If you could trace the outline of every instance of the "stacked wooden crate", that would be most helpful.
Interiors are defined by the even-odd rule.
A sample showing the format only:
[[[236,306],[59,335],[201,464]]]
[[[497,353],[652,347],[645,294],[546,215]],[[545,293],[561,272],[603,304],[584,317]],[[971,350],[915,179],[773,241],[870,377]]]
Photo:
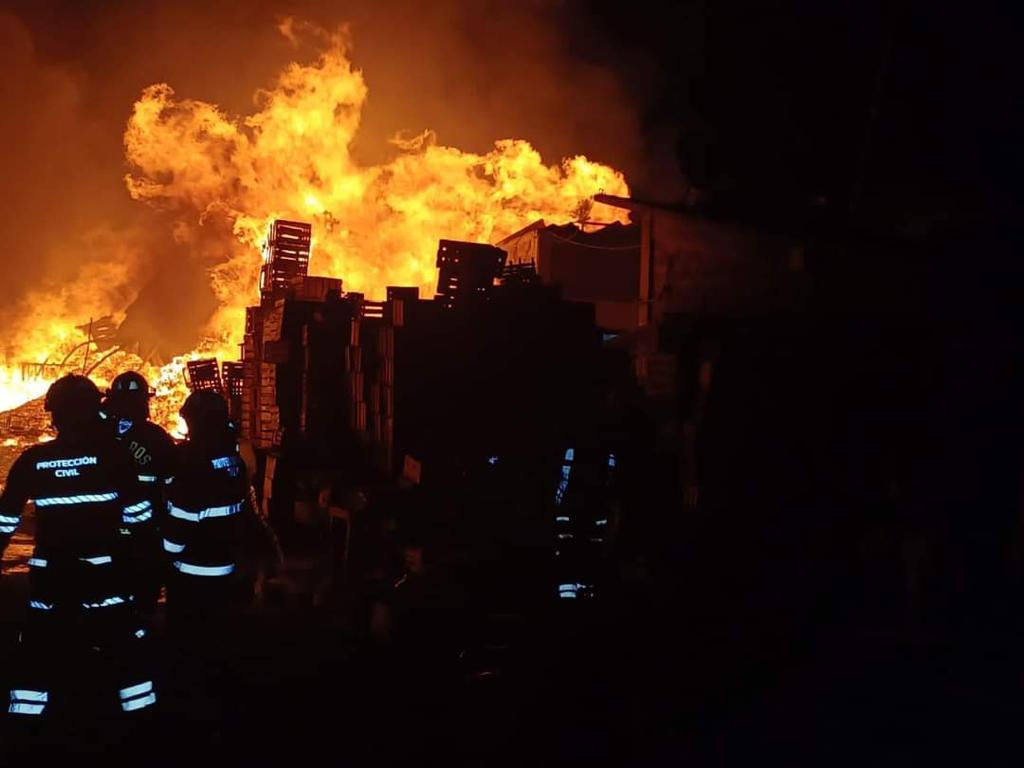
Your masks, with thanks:
[[[368,419],[368,406],[366,400],[366,385],[364,367],[364,338],[369,328],[364,328],[367,324],[364,318],[364,301],[361,294],[350,294],[349,299],[353,304],[354,311],[349,321],[349,340],[344,350],[345,360],[344,393],[349,405],[349,426],[353,433],[364,435],[367,429]]]
[[[275,220],[270,228],[264,248],[264,262],[261,269],[260,282],[261,292],[264,297],[276,295],[283,291],[292,290],[302,283],[308,272],[312,234],[311,224],[284,220]]]
[[[278,401],[278,363],[267,360],[267,347],[281,340],[286,300],[279,299],[263,307],[262,316],[261,348],[259,356],[258,403],[254,436],[254,443],[261,448],[268,448],[276,444],[281,425],[280,412]]]
[[[230,361],[225,361],[221,364],[224,393],[229,405],[229,412],[232,418],[237,422],[241,420],[242,412],[242,399],[244,391],[244,366],[242,362]]]
[[[594,388],[596,378],[587,355],[600,348],[600,336],[594,328],[592,307],[567,302],[520,271],[501,275],[502,252],[491,249],[463,248],[464,244],[444,243],[439,257],[446,274],[441,300],[420,300],[416,288],[388,288],[386,302],[368,301],[356,292],[341,296],[338,283],[313,277],[289,285],[248,311],[243,357],[242,426],[257,448],[302,452],[302,466],[337,464],[369,458],[384,475],[397,476],[409,463],[422,468],[422,477],[436,477],[437,467],[513,451],[528,453],[545,440],[552,441],[585,406],[586,393]],[[492,285],[495,274],[502,276],[502,285]],[[294,435],[298,442],[283,440],[283,435]]]
[[[313,354],[316,329],[309,324],[303,324],[301,332],[301,339],[302,347],[300,396],[299,415],[299,426],[302,434],[307,434],[311,426],[311,389],[315,386],[313,364],[314,366]]]
[[[223,375],[223,379],[225,394],[228,398],[241,397],[244,385],[243,370],[242,363],[233,361],[226,361],[221,364]]]
[[[261,307],[254,306],[246,308],[246,325],[242,348],[243,386],[241,396],[241,408],[240,431],[242,436],[256,443],[256,437],[258,430],[260,362],[260,356],[258,352],[261,347],[262,330],[261,315]]]
[[[359,351],[350,351],[354,319],[358,320],[360,303],[348,297],[341,299],[335,297],[323,302],[293,302],[289,308],[292,315],[286,319],[286,326],[295,328],[290,334],[301,339],[301,349],[294,347],[291,361],[286,369],[291,407],[299,408],[298,428],[305,441],[326,450],[352,428],[353,402],[358,403],[361,390],[359,382]],[[284,409],[287,404],[281,399],[280,404]]]
[[[363,394],[360,367],[361,298],[341,297],[334,291],[327,291],[324,301],[303,300],[289,296],[265,302],[258,312],[250,312],[259,328],[247,333],[243,361],[247,375],[243,402],[247,423],[257,447],[266,448],[278,445],[285,431],[326,442],[332,433],[358,428]],[[296,295],[316,295],[297,291]],[[338,398],[344,389],[346,397]]]
[[[361,319],[355,316],[350,322],[350,342],[345,348],[345,389],[351,406],[350,428],[356,432],[365,432],[367,427],[367,405],[365,397],[365,379],[363,367],[363,350],[360,344]]]
[[[386,359],[386,337],[388,329],[386,319],[386,302],[364,302],[359,323],[360,335],[358,351],[359,367],[358,373],[353,372],[353,390],[359,392],[360,410],[358,429],[362,438],[370,447],[374,464],[386,473],[390,471],[390,444],[384,426],[382,387],[382,372]]]
[[[436,261],[438,272],[437,300],[450,307],[484,298],[489,293],[495,282],[502,274],[507,255],[504,250],[490,245],[471,242],[440,240]]]
[[[358,374],[353,374],[353,391],[360,393],[360,437],[371,449],[373,463],[386,474],[391,474],[393,467],[392,430],[388,407],[386,385],[390,379],[386,369],[393,364],[393,353],[389,352],[392,335],[390,324],[390,307],[388,302],[368,302],[363,302],[361,313],[359,354],[360,368]]]
[[[373,405],[375,406],[370,416],[372,439],[378,447],[378,462],[389,471],[393,469],[395,354],[395,326],[386,320],[380,327],[377,336],[377,374],[375,384],[376,392]]]
[[[186,383],[191,391],[210,391],[223,392],[223,389],[218,362],[215,358],[189,360],[186,365]]]

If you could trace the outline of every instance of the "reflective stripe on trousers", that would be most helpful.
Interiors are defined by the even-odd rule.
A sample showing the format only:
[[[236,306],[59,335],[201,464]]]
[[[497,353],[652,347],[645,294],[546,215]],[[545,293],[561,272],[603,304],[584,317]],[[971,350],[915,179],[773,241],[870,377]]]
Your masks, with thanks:
[[[165,538],[163,540],[163,549],[169,553],[180,553],[185,550],[185,545],[173,541]]]
[[[152,501],[146,500],[136,504],[128,506],[123,509],[122,518],[125,524],[132,524],[142,522],[153,518],[152,505]]]
[[[234,571],[235,565],[231,564],[216,566],[203,566],[187,563],[181,561],[177,561],[172,565],[181,573],[198,576],[225,576],[230,574]]]
[[[91,557],[82,557],[78,558],[79,561],[95,565],[101,565],[113,563],[113,558],[109,555],[102,555]],[[36,568],[47,568],[49,565],[49,559],[34,556],[28,560],[28,566]]]
[[[153,689],[153,685],[152,681],[147,681],[142,683],[124,688],[119,690],[119,694],[122,710],[126,712],[134,711],[145,708],[152,705],[156,702],[156,695]]]
[[[39,715],[43,714],[48,698],[48,692],[28,689],[10,689],[10,702],[8,711],[10,714]]]

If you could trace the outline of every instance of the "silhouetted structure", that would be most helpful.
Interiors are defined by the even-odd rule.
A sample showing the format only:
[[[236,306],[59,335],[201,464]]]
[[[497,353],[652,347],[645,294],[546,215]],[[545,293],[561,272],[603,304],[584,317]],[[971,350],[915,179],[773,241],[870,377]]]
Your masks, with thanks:
[[[505,264],[507,253],[502,249],[483,244],[441,240],[439,246],[437,256],[438,278],[437,299],[449,307],[459,303],[466,303],[486,295],[499,277]]]
[[[594,304],[597,324],[604,329],[619,331],[635,328],[638,324],[637,304],[639,285],[641,246],[641,230],[638,224],[613,224],[588,232],[573,224],[550,225],[540,220],[498,242],[498,246],[508,251],[508,263],[517,267],[530,264],[542,282],[559,287],[565,300]]]
[[[210,391],[223,392],[223,386],[218,361],[214,358],[187,361],[186,367],[187,374],[186,383],[191,391]]]
[[[272,225],[264,249],[264,263],[261,270],[260,281],[261,294],[265,297],[274,296],[300,282],[308,273],[311,239],[311,224],[277,219]]]

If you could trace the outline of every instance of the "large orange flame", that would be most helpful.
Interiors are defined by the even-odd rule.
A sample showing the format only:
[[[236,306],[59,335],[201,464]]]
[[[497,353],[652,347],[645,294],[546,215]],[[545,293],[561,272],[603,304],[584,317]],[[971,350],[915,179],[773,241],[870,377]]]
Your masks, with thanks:
[[[380,297],[387,285],[417,285],[430,296],[436,283],[435,256],[439,238],[492,243],[537,219],[559,222],[571,221],[582,203],[598,192],[629,195],[623,174],[580,155],[549,167],[527,140],[499,139],[489,153],[477,154],[438,144],[433,132],[393,139],[395,157],[382,165],[363,166],[352,157],[352,148],[368,93],[362,74],[351,65],[344,31],[326,37],[326,48],[311,64],[290,63],[269,89],[257,92],[255,113],[244,117],[230,116],[215,105],[177,96],[167,83],[148,86],[134,106],[123,140],[131,170],[125,181],[133,198],[175,213],[174,238],[195,244],[218,237],[225,221],[234,237],[224,243],[225,259],[211,270],[211,282],[220,306],[206,327],[202,348],[161,369],[129,364],[123,355],[110,361],[111,367],[142,367],[166,397],[157,408],[159,420],[171,425],[184,390],[180,374],[186,358],[207,354],[234,359],[243,329],[244,308],[255,302],[261,245],[270,223],[277,218],[314,221],[311,273],[342,278],[346,289]],[[75,340],[57,334],[53,323],[41,318],[29,354],[39,361]],[[39,392],[39,385],[15,386],[13,371],[0,368],[0,409]],[[602,221],[622,220],[623,212],[598,206],[590,214]],[[96,375],[106,380],[115,372],[99,370]],[[127,303],[106,310],[123,310]]]

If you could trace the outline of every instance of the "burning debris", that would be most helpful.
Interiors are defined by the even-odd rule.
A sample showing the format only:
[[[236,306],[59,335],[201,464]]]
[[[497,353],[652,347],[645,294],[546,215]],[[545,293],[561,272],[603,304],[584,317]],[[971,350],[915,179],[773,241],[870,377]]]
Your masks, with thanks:
[[[11,465],[20,453],[27,447],[35,443],[52,438],[52,434],[49,414],[43,409],[43,399],[39,397],[11,410],[0,413],[0,468],[0,486],[4,482]]]

